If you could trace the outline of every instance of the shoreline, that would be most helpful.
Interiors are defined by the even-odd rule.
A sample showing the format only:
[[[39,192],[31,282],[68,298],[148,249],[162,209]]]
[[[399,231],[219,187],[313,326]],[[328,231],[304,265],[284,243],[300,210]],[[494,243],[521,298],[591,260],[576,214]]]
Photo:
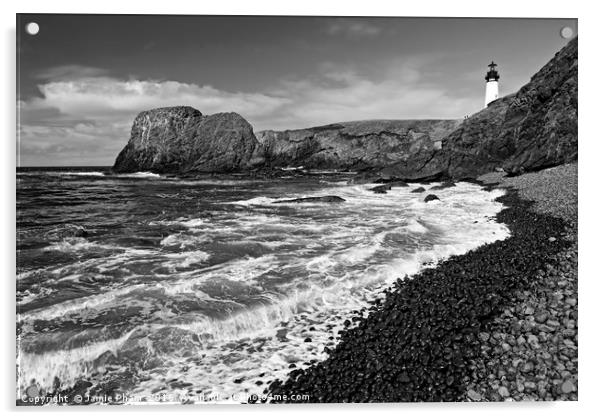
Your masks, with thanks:
[[[339,342],[324,362],[314,364],[304,370],[293,369],[285,382],[275,381],[264,393],[277,396],[284,402],[282,396],[310,395],[309,402],[385,402],[543,400],[577,400],[576,189],[577,163],[510,178],[502,178],[498,173],[483,177],[478,182],[486,188],[505,188],[508,193],[497,199],[507,207],[496,215],[496,220],[507,225],[511,231],[510,237],[451,258],[410,278],[398,282],[388,290],[383,301],[372,302],[367,318],[358,313],[359,324],[341,333]],[[575,203],[566,191],[572,191],[570,182],[574,182]]]
[[[542,175],[574,166],[566,165],[512,178],[503,178],[500,173],[492,173],[472,182],[487,190],[504,188],[507,193],[496,200],[508,206],[492,218],[507,225],[513,236],[509,239],[482,246],[467,253],[449,258],[435,267],[425,269],[415,276],[388,289],[385,298],[368,304],[366,308],[351,314],[346,322],[349,327],[335,348],[326,351],[335,355],[318,364],[306,362],[307,370],[295,369],[289,372],[288,383],[275,382],[263,393],[270,395],[311,395],[311,399],[291,402],[319,402],[366,401],[387,402],[420,401],[475,401],[576,399],[576,294],[566,297],[574,300],[574,318],[568,325],[555,314],[547,314],[541,323],[541,309],[554,304],[556,290],[553,285],[546,285],[548,266],[554,267],[557,255],[571,250],[576,224],[571,223],[573,214],[542,215],[533,211],[543,199],[530,203],[522,192],[527,188],[513,185],[531,177],[541,183]],[[512,277],[519,269],[503,266],[503,257],[523,265],[530,259],[541,265],[525,271],[528,275]],[[60,391],[77,396],[95,385],[84,380]],[[549,335],[556,330],[553,345],[565,352],[559,355],[537,336],[541,333]],[[323,388],[299,390],[305,375],[309,375],[308,384],[316,384]],[[515,250],[516,244],[507,246],[506,242],[516,236],[516,232],[522,232],[516,240],[527,245]],[[555,375],[541,374],[540,367],[555,371]],[[505,243],[497,253],[486,248]],[[494,266],[497,274],[489,278],[488,266]],[[541,288],[553,301],[541,300]],[[456,280],[472,275],[468,285]],[[544,210],[554,210],[554,205],[545,202]],[[103,393],[112,391],[101,386],[95,390]],[[423,280],[412,290],[416,278]],[[474,261],[474,254],[486,262]],[[408,286],[413,294],[403,294]],[[403,339],[407,334],[411,339],[409,344]],[[568,291],[571,285],[567,283],[562,287]],[[533,245],[537,252],[530,256]],[[485,284],[478,283],[485,277]]]

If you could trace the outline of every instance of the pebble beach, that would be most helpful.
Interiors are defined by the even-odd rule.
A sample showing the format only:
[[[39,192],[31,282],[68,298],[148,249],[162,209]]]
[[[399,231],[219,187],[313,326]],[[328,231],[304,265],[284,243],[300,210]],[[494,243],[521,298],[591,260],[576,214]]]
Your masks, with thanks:
[[[504,188],[508,192],[498,199],[506,206],[495,218],[510,228],[512,235],[507,239],[482,246],[463,255],[452,257],[433,268],[427,268],[415,276],[400,279],[386,293],[384,299],[376,300],[365,311],[358,311],[341,333],[338,345],[330,350],[328,358],[305,369],[292,369],[286,380],[275,382],[264,392],[277,397],[273,402],[292,401],[287,396],[310,395],[306,402],[498,401],[532,401],[577,400],[578,393],[577,328],[577,164],[573,163],[509,178],[498,172],[481,176],[478,181],[486,188]]]

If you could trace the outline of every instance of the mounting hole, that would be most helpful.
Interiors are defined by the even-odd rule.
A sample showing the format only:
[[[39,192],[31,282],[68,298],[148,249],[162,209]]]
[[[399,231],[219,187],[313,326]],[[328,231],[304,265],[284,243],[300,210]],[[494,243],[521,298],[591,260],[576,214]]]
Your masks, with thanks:
[[[39,30],[40,29],[38,24],[34,22],[31,22],[27,24],[25,28],[27,33],[30,35],[34,35],[38,34]]]
[[[562,38],[567,39],[571,38],[573,35],[573,29],[570,27],[566,26],[561,29],[560,34]]]

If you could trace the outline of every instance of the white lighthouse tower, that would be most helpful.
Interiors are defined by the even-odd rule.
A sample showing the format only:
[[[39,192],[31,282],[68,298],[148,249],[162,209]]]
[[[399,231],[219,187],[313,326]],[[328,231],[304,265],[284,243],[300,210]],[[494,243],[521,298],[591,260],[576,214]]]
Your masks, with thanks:
[[[497,99],[498,99],[499,93],[498,81],[500,77],[498,72],[496,69],[497,65],[493,61],[488,65],[489,69],[485,77],[486,82],[485,107],[487,107],[489,103]]]

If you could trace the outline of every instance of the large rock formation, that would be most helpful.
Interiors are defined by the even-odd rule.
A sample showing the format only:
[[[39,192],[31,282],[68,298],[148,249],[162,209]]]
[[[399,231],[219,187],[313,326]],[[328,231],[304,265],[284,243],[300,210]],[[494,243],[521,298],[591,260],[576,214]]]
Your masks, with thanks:
[[[134,121],[129,142],[118,156],[113,169],[117,172],[151,171],[157,173],[196,173],[241,171],[255,169],[269,170],[277,167],[300,166],[310,169],[369,170],[375,171],[397,162],[419,162],[418,156],[427,155],[440,147],[442,138],[459,126],[460,120],[376,120],[349,122],[298,130],[258,132],[256,139],[250,124],[236,113],[223,113],[204,116],[196,109],[189,107],[157,108],[140,113]]]
[[[192,107],[182,106],[180,107],[160,108],[142,112],[134,120],[129,141],[117,157],[113,170],[117,172],[126,172],[149,171],[157,173],[194,173],[229,172],[249,169],[262,160],[255,161],[252,156],[258,145],[251,125],[237,113],[221,113],[205,116]]]
[[[161,108],[143,112],[135,118],[129,142],[116,159],[114,170],[118,172],[153,171],[159,173],[198,173],[244,171],[254,169],[269,170],[278,167],[302,166],[307,169],[363,170],[383,177],[410,180],[474,177],[499,167],[513,174],[574,161],[577,157],[577,38],[571,41],[523,87],[516,93],[494,101],[485,109],[464,120],[375,120],[340,123],[298,130],[262,131],[255,137],[251,125],[236,113],[223,113],[207,116],[190,107]]]
[[[265,164],[272,167],[301,166],[307,169],[377,170],[397,162],[414,161],[416,156],[434,151],[440,147],[440,142],[445,135],[456,129],[462,120],[370,120],[362,121],[339,123],[305,129],[280,131],[264,131],[257,133],[257,138],[263,149],[261,153],[265,160]]]
[[[516,93],[492,102],[488,107],[465,120],[459,128],[443,139],[441,150],[420,154],[409,160],[395,163],[383,170],[383,174],[408,179],[429,179],[445,177],[459,178],[473,177],[496,168],[501,167],[511,174],[540,169],[577,160],[577,72],[578,42],[576,37],[559,52]],[[413,159],[424,165],[408,165]]]

